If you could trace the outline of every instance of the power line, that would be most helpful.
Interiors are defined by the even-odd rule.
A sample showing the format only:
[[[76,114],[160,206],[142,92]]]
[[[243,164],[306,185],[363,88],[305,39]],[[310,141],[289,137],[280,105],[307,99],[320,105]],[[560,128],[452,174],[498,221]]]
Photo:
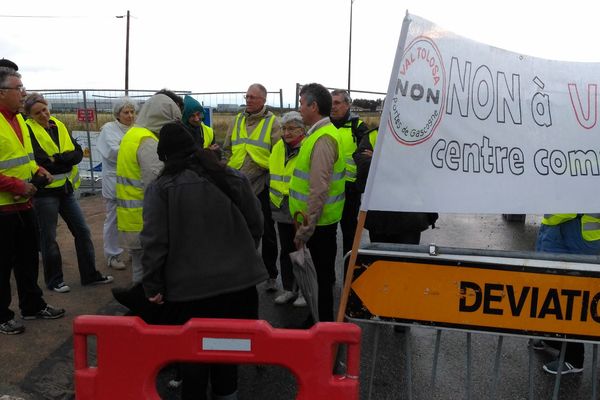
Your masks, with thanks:
[[[49,19],[72,18],[83,18],[81,19],[90,18],[97,18],[100,16],[78,16],[56,15],[0,15],[0,18],[30,18]],[[104,18],[113,18],[108,16],[104,16]]]

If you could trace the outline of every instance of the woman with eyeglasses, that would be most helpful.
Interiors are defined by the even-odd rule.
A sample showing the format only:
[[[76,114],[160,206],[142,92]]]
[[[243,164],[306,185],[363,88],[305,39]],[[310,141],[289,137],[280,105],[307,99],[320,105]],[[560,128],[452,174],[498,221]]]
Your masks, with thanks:
[[[34,208],[39,222],[40,241],[45,282],[49,289],[59,293],[69,292],[71,288],[64,282],[60,249],[56,240],[56,230],[59,213],[66,223],[74,238],[81,283],[83,286],[109,283],[113,281],[113,276],[104,276],[96,270],[94,249],[90,231],[74,193],[81,183],[77,165],[82,160],[83,154],[81,147],[71,136],[64,124],[50,114],[48,103],[41,94],[31,93],[25,100],[24,109],[29,118],[26,122],[29,129],[36,162],[54,176],[53,181],[45,186],[40,186],[34,198]]]
[[[296,164],[297,158],[302,142],[306,135],[306,129],[300,113],[295,111],[291,111],[281,116],[282,134],[282,139],[274,145],[269,160],[270,181],[269,186],[271,204],[272,218],[277,224],[279,235],[279,244],[281,249],[279,257],[283,290],[273,301],[277,304],[285,304],[293,301],[293,305],[297,307],[303,307],[307,305],[302,293],[294,289],[295,282],[292,265],[289,254],[296,250],[294,243],[295,229],[289,206],[289,183]]]

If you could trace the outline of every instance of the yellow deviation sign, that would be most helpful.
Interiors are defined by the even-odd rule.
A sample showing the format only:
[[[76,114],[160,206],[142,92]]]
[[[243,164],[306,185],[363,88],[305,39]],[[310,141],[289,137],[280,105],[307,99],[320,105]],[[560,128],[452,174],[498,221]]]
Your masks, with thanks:
[[[377,260],[367,267],[352,284],[352,288],[362,305],[372,316],[402,320],[423,321],[429,324],[509,332],[550,333],[565,337],[580,338],[600,338],[600,311],[598,305],[600,298],[600,276],[576,276],[567,270],[557,273],[557,269],[530,272],[531,268],[519,270],[496,269],[489,266],[438,265],[427,263]]]

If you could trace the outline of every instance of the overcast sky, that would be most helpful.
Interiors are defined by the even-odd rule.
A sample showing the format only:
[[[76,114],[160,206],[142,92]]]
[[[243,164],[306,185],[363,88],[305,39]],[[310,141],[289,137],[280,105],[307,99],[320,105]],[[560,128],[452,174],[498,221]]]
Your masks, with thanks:
[[[350,0],[252,0],[170,1],[154,2],[132,0],[74,1],[29,1],[2,2],[1,17],[0,56],[18,62],[26,87],[40,89],[69,89],[73,88],[120,89],[124,87],[125,44],[126,21],[114,17],[131,11],[129,88],[189,90],[195,92],[244,91],[251,82],[261,82],[271,91],[283,89],[285,103],[292,102],[296,83],[318,82],[330,87],[347,87]],[[353,8],[352,64],[351,88],[361,90],[386,92],[403,18],[406,11],[430,20],[444,28],[477,41],[531,56],[562,60],[599,62],[598,3],[573,0],[563,3],[532,0],[477,1],[421,0],[355,0]]]

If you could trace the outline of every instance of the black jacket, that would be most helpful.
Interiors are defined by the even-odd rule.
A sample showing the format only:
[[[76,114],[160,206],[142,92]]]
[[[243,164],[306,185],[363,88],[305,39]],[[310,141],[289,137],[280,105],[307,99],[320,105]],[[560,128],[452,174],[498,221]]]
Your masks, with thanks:
[[[227,167],[225,179],[228,185],[227,194],[222,190],[199,168],[187,169],[173,175],[161,175],[149,185],[145,193],[143,212],[144,225],[139,237],[143,248],[142,263],[144,267],[143,285],[147,298],[162,293],[168,301],[177,302],[196,300],[246,289],[268,278],[263,262],[256,248],[263,231],[263,219],[260,204],[247,179],[237,171]]]
[[[52,175],[67,173],[76,165],[80,163],[83,157],[83,152],[81,147],[75,139],[69,134],[70,139],[74,145],[75,149],[71,151],[54,154],[47,154],[41,147],[30,127],[28,125],[35,159],[37,164],[45,169]],[[73,187],[68,180],[64,186],[55,188],[47,188],[39,186],[35,196],[37,197],[52,196],[59,196],[63,194],[68,194],[73,192]],[[59,144],[58,129],[52,120],[50,120],[50,127],[46,130],[52,139],[57,145]],[[52,157],[53,161],[49,158]]]

